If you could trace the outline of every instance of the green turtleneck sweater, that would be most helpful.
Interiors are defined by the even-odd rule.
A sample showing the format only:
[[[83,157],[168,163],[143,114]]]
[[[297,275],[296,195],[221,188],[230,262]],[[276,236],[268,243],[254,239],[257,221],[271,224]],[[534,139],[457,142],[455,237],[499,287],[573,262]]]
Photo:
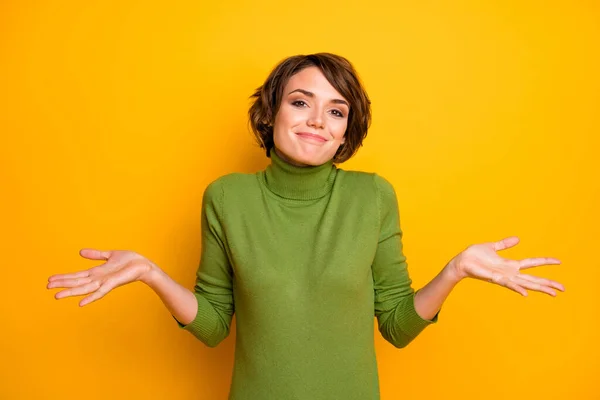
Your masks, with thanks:
[[[414,309],[414,293],[403,253],[396,195],[391,184],[377,174],[339,169],[332,161],[313,167],[296,167],[283,160],[271,150],[271,164],[264,170],[252,174],[232,173],[219,178],[208,185],[203,196],[201,228],[202,249],[195,290],[199,308],[193,322],[183,327],[208,346],[214,347],[229,334],[232,317],[236,314],[236,343],[234,367],[229,400],[364,400],[379,399],[378,373],[374,345],[374,316],[384,338],[398,348],[405,346],[430,324],[437,321],[437,315],[431,320],[422,319]]]

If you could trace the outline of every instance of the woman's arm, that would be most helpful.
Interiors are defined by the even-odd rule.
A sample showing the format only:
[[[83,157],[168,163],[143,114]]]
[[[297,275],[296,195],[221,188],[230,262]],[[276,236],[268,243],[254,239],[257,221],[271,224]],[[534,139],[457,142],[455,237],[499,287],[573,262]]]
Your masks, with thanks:
[[[449,264],[440,271],[437,276],[426,285],[416,292],[414,302],[416,312],[424,319],[429,320],[433,318],[440,310],[442,305],[453,289],[459,281],[456,276],[455,276],[449,262]]]
[[[527,297],[527,289],[546,293],[552,296],[556,296],[555,289],[565,291],[564,286],[558,282],[525,274],[521,274],[519,270],[543,265],[560,264],[559,259],[545,257],[516,260],[506,259],[499,256],[496,251],[503,250],[514,246],[519,242],[519,238],[512,236],[496,242],[483,243],[470,246],[450,261],[433,280],[415,293],[415,309],[420,316],[425,319],[433,318],[440,309],[443,303],[453,289],[462,279],[471,278],[482,280],[503,286]]]
[[[174,318],[183,325],[188,325],[195,319],[198,309],[198,304],[195,296],[193,292],[179,284],[154,264],[143,278],[142,281],[146,284],[157,294]]]
[[[559,260],[551,258],[534,258],[518,261],[501,258],[496,252],[518,244],[518,238],[510,237],[498,242],[478,244],[470,246],[450,261],[431,282],[415,292],[412,288],[412,281],[409,275],[402,242],[403,234],[400,224],[396,193],[391,183],[375,173],[374,177],[378,194],[378,202],[380,209],[380,235],[378,245],[372,266],[375,296],[375,314],[379,323],[379,329],[385,339],[398,348],[406,347],[427,326],[437,322],[439,313],[443,303],[455,286],[463,279],[469,277],[499,284],[527,296],[526,289],[536,290],[555,295],[554,289],[565,290],[561,284],[545,279],[519,273],[520,269],[546,264],[559,264]]]
[[[66,288],[55,294],[55,299],[60,299],[73,296],[88,295],[78,303],[82,307],[102,298],[112,290],[124,285],[138,281],[146,284],[155,291],[175,318],[183,322],[191,322],[195,317],[197,310],[197,303],[192,292],[176,282],[150,260],[135,252],[126,250],[117,250],[103,251],[95,249],[82,249],[79,254],[86,259],[104,261],[104,263],[90,269],[74,273],[53,275],[48,280],[47,288]]]
[[[153,262],[141,255],[132,251],[120,250],[103,251],[95,249],[82,249],[79,254],[87,259],[104,261],[101,265],[75,273],[54,275],[49,278],[47,288],[65,288],[54,295],[58,299],[73,296],[88,295],[79,302],[79,306],[84,306],[103,297],[115,288],[137,281],[144,283],[155,291],[181,328],[186,329],[209,347],[214,347],[228,335],[234,310],[232,287],[233,273],[225,251],[222,227],[222,198],[223,192],[219,182],[215,181],[208,186],[204,193],[201,220],[201,230],[202,248],[200,264],[196,274],[196,284],[193,292],[180,285],[171,278]]]

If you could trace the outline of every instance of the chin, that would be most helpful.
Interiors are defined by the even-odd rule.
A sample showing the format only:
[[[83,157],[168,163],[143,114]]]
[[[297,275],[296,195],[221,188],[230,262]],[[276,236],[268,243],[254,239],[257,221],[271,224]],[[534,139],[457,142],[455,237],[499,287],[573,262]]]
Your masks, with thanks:
[[[323,164],[329,161],[332,158],[324,157],[326,158],[321,157],[317,158],[313,157],[311,158],[304,159],[302,160],[298,160],[303,164],[305,164],[311,166],[318,166]]]
[[[287,149],[281,149],[280,147],[276,147],[279,155],[295,164],[299,164],[307,166],[318,166],[323,164],[327,162],[335,156],[332,153],[331,156],[317,152],[297,151],[299,149],[292,149],[296,151],[288,151]]]

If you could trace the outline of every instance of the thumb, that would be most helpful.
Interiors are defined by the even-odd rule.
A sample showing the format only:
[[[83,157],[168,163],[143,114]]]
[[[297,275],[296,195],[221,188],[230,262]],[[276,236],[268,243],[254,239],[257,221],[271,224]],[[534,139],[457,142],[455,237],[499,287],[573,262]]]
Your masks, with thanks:
[[[510,236],[494,243],[494,249],[497,251],[502,250],[513,247],[514,246],[519,243],[520,239],[516,236]]]
[[[89,259],[100,260],[105,260],[111,257],[111,251],[103,251],[96,249],[84,248],[79,251],[80,255],[85,258]]]

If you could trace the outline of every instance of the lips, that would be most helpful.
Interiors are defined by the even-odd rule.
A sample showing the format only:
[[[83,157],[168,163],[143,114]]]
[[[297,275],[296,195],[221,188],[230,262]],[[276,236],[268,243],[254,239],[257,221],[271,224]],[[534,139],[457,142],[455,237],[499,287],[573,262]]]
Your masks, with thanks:
[[[325,142],[328,141],[324,138],[316,134],[314,134],[307,132],[297,132],[296,134],[304,138],[311,139],[320,142]]]

